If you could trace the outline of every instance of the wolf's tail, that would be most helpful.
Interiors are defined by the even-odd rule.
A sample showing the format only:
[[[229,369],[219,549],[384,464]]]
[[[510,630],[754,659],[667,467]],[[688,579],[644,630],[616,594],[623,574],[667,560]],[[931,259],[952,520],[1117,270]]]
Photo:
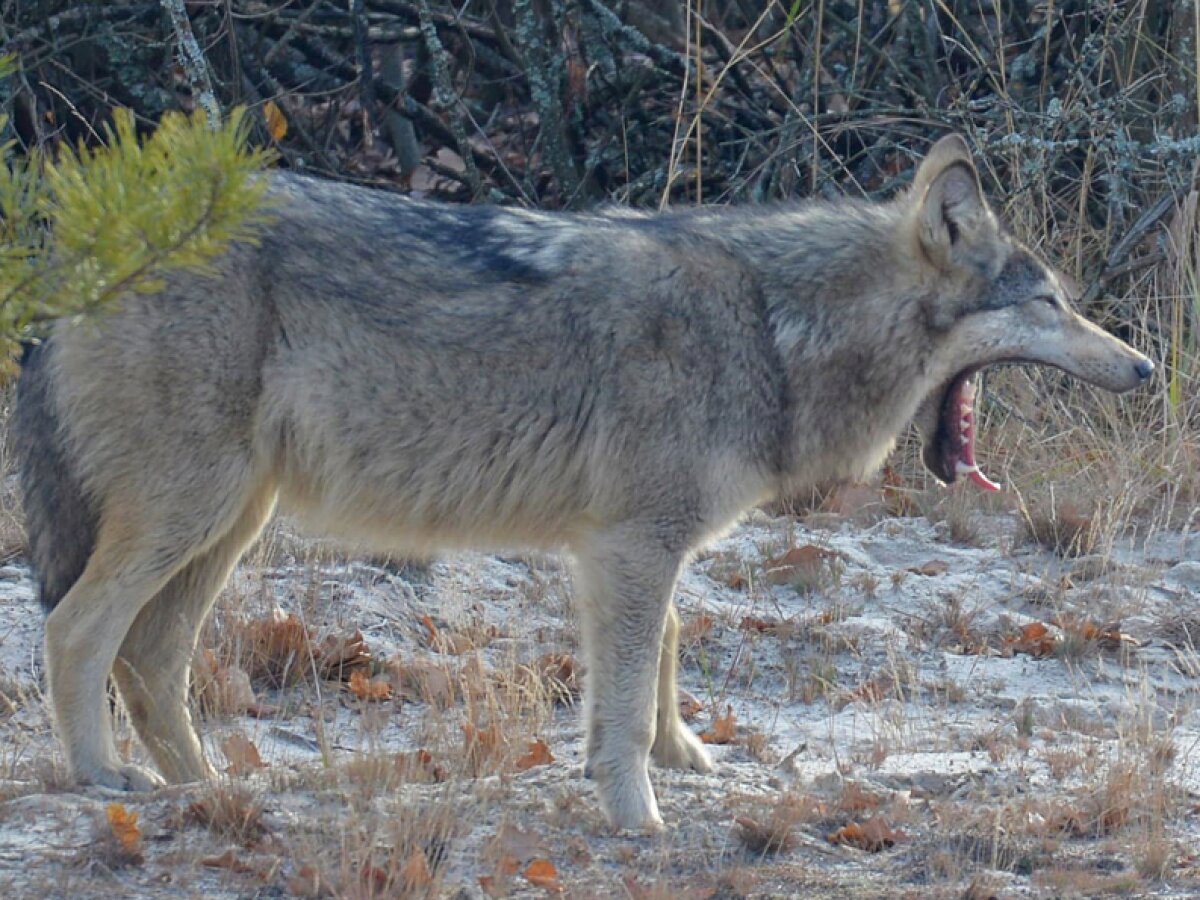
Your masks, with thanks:
[[[42,606],[50,612],[80,577],[94,548],[98,515],[84,490],[78,473],[72,465],[53,399],[52,369],[49,364],[50,341],[39,344],[26,343],[22,357],[15,412],[11,425],[12,447],[17,459],[31,561],[40,581]]]

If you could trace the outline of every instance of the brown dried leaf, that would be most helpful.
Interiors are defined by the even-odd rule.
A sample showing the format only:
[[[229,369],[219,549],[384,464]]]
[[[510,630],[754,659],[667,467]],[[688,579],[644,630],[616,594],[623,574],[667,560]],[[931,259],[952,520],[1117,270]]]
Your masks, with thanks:
[[[235,850],[231,848],[220,856],[214,857],[207,857],[199,859],[200,865],[210,868],[216,868],[225,869],[240,874],[251,874],[262,875],[257,869],[239,859]]]
[[[373,657],[360,630],[355,630],[351,635],[328,634],[322,641],[319,647],[320,673],[322,678],[347,679],[352,675],[354,670],[370,667]]]
[[[192,670],[192,690],[198,702],[207,713],[220,716],[236,715],[253,710],[261,709],[253,690],[249,673],[235,665],[224,666],[218,663],[215,652],[209,648],[195,655]]]
[[[450,655],[461,655],[475,649],[476,645],[472,638],[465,634],[447,631],[438,628],[429,615],[422,615],[420,622],[426,629],[428,637],[427,642],[429,647],[437,652]]]
[[[946,560],[934,559],[926,562],[918,566],[910,567],[907,571],[923,576],[930,577],[941,575],[949,571],[950,566]]]
[[[769,559],[764,563],[764,578],[768,583],[778,585],[787,584],[818,573],[828,560],[838,558],[840,554],[835,551],[810,544],[790,549],[780,556]]]
[[[861,685],[850,694],[850,701],[863,701],[869,703],[877,703],[890,696],[894,693],[896,686],[895,681],[891,676],[881,675],[870,679]]]
[[[790,633],[792,629],[773,619],[767,619],[751,616],[744,616],[739,625],[740,630],[765,634],[783,635],[785,633]]]
[[[277,607],[270,616],[248,622],[243,626],[242,641],[246,651],[246,663],[251,678],[266,678],[275,686],[282,686],[300,681],[311,669],[311,660],[319,655],[313,644],[311,632],[294,614],[287,614]]]
[[[1005,646],[1010,654],[1025,653],[1037,658],[1041,658],[1053,655],[1057,644],[1057,639],[1046,624],[1033,622],[1022,627],[1019,635],[1005,639]]]
[[[714,722],[712,729],[701,734],[701,739],[704,743],[715,744],[727,744],[736,743],[736,734],[737,730],[736,719],[731,705],[727,705],[727,710],[725,715],[717,718]]]
[[[403,663],[398,660],[392,660],[388,665],[388,678],[405,699],[420,702],[428,703],[439,708],[446,708],[454,704],[458,695],[454,681],[445,667],[427,660],[418,659],[410,663]]]
[[[334,894],[328,879],[323,877],[318,869],[314,865],[306,864],[300,867],[296,874],[286,880],[287,891],[293,896],[312,899],[330,897]]]
[[[263,107],[263,113],[269,133],[274,141],[281,141],[286,135],[288,131],[288,123],[286,117],[275,102],[267,99]]]
[[[138,823],[139,813],[135,811],[130,811],[121,803],[110,803],[106,808],[106,817],[112,832],[123,852],[131,856],[140,856],[143,835]]]
[[[230,764],[225,770],[228,774],[239,775],[244,775],[256,770],[267,767],[267,763],[263,761],[256,746],[251,740],[240,734],[233,734],[220,743],[220,748]]]
[[[681,688],[678,691],[678,700],[681,717],[686,721],[690,721],[696,717],[703,709],[703,704],[699,699],[689,692]]]
[[[891,515],[899,517],[911,517],[919,515],[920,511],[915,499],[916,490],[911,486],[905,483],[904,479],[896,469],[890,466],[886,466],[883,471],[882,481],[883,497],[886,511]]]
[[[421,749],[415,751],[398,753],[394,756],[394,762],[398,775],[406,782],[440,783],[448,779],[448,773],[444,767],[434,762],[432,754],[425,750]]]
[[[831,833],[827,838],[832,844],[850,844],[871,852],[877,852],[890,847],[905,837],[904,833],[893,829],[883,817],[875,816],[860,824],[853,822]]]
[[[777,853],[789,849],[793,841],[793,837],[790,825],[783,819],[764,824],[748,816],[740,815],[735,818],[737,838],[753,853],[762,854]]]
[[[419,848],[414,847],[402,870],[401,875],[402,882],[406,890],[410,892],[429,886],[433,881],[433,875],[426,854]]]
[[[546,743],[539,738],[530,743],[527,752],[516,760],[515,764],[517,771],[525,771],[534,767],[553,763],[555,759]]]
[[[393,690],[392,686],[386,679],[371,679],[363,669],[357,669],[351,673],[348,688],[357,699],[364,701],[386,701],[391,699]]]
[[[502,875],[512,875],[519,871],[522,864],[545,853],[542,838],[532,830],[524,829],[506,822],[498,828],[494,837],[489,841],[485,850],[486,858],[494,864],[498,873]]]
[[[701,641],[709,636],[715,624],[714,618],[706,613],[702,613],[682,625],[679,632],[680,640],[686,643],[695,643]]]
[[[507,743],[497,724],[482,728],[468,722],[463,724],[464,742],[464,752],[472,770],[477,773],[483,768],[485,763],[491,762],[498,758],[507,747]]]
[[[565,889],[558,879],[558,873],[553,863],[545,859],[535,859],[529,863],[524,872],[525,879],[535,886],[546,890],[552,893],[562,893]]]
[[[462,655],[476,649],[476,643],[471,637],[463,633],[442,631],[438,641],[433,647],[437,652],[449,655]]]

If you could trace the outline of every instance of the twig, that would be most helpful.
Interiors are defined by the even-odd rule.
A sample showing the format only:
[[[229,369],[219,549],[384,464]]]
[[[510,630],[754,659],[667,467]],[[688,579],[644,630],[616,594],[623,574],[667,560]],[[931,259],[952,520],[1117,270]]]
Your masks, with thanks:
[[[1160,253],[1157,258],[1153,255],[1126,262],[1126,258],[1143,239],[1176,204],[1176,196],[1172,193],[1167,193],[1143,212],[1111,249],[1102,271],[1089,285],[1081,300],[1081,305],[1086,306],[1095,301],[1106,286],[1118,277],[1156,263],[1162,258]]]
[[[481,181],[474,160],[461,114],[457,108],[458,99],[450,75],[448,55],[434,25],[427,0],[420,0],[420,29],[430,56],[434,79],[434,95],[436,104],[449,113],[454,142],[465,165],[465,177],[475,197],[481,192]]]
[[[189,19],[182,0],[160,0],[169,18],[176,37],[178,56],[197,102],[205,111],[210,127],[219,128],[221,117],[220,109],[214,90],[208,64],[193,33]]]
[[[564,137],[565,119],[561,101],[563,59],[548,48],[541,33],[542,23],[535,14],[531,0],[514,0],[513,9],[518,22],[514,32],[522,45],[520,49],[524,54],[526,74],[529,81],[531,99],[539,115],[540,132],[545,155],[556,176],[564,203],[575,193],[580,183],[579,174],[568,151]]]
[[[363,0],[350,0],[350,8],[353,21],[355,44],[359,74],[358,85],[361,104],[366,112],[372,134],[378,131],[378,112],[373,85],[374,83],[372,62],[368,42],[368,25]]]
[[[606,37],[614,39],[628,49],[646,55],[658,65],[675,75],[685,76],[689,67],[687,61],[679,54],[661,45],[652,42],[637,29],[623,23],[617,15],[599,0],[582,0],[582,4],[599,22]]]

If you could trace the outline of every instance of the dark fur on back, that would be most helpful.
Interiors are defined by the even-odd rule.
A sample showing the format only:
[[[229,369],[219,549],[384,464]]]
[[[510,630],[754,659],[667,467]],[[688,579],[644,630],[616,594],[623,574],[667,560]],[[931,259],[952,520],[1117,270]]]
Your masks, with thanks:
[[[17,458],[31,561],[40,578],[42,605],[47,612],[52,610],[80,576],[94,547],[97,517],[68,461],[51,392],[51,377],[47,371],[50,343],[25,345],[12,430],[12,446]]]

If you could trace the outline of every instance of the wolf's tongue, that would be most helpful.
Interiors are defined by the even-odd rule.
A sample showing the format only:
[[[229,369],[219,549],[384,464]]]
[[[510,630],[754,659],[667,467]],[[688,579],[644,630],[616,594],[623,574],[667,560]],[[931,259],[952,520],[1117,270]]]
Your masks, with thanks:
[[[966,476],[981,489],[994,492],[1002,490],[1000,485],[990,480],[977,465],[975,458],[974,402],[976,390],[973,378],[968,378],[963,381],[962,386],[954,400],[957,408],[953,411],[961,439],[957,458],[955,462],[956,475]]]

